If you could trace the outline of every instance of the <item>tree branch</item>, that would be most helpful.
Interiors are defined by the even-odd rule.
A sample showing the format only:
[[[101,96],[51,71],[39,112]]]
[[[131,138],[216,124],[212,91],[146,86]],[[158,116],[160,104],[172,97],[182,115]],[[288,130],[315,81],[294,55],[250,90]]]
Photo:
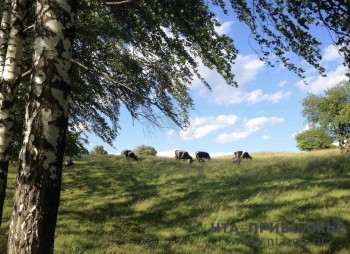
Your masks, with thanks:
[[[112,83],[116,85],[124,88],[131,92],[133,94],[144,100],[148,101],[150,104],[155,106],[163,112],[166,112],[173,120],[176,119],[176,114],[170,110],[165,108],[156,101],[155,101],[148,97],[143,95],[131,88],[123,84],[122,84],[108,75],[108,74],[102,72],[98,72],[95,70],[87,66],[81,62],[76,60],[77,59],[72,59],[71,61],[78,66],[84,69],[85,70],[96,72],[104,78]]]
[[[125,1],[121,1],[109,2],[105,2],[106,5],[116,5],[129,3],[132,1],[130,0],[123,0]]]

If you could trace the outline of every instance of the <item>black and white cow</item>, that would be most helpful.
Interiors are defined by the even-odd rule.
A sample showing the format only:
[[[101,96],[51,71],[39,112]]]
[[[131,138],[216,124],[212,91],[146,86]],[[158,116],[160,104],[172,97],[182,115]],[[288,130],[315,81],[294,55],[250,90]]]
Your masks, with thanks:
[[[248,152],[244,152],[242,156],[242,159],[252,159],[253,157],[252,158]]]
[[[185,160],[189,163],[192,163],[193,159],[192,156],[190,156],[188,152],[183,150],[175,150],[175,158],[178,160]]]
[[[204,162],[206,160],[210,160],[211,158],[209,154],[209,153],[201,151],[197,151],[195,154],[196,158],[199,162]]]
[[[130,150],[125,150],[124,153],[125,160],[137,160],[137,156]]]

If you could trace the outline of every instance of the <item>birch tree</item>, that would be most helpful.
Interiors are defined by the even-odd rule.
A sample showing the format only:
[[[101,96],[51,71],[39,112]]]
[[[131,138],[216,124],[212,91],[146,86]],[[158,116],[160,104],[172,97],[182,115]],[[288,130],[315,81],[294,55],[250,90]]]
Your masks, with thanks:
[[[9,6],[9,1],[5,1],[5,9],[3,12],[3,16],[4,28],[1,34],[0,62],[4,62],[3,53],[6,52],[6,55],[1,77],[0,90],[0,209],[0,224],[1,226],[2,212],[6,189],[9,160],[9,144],[11,140],[11,130],[14,124],[14,101],[20,80],[21,72],[21,62],[23,51],[24,35],[25,23],[28,7],[28,0],[13,0],[11,9]],[[8,16],[10,16],[10,29],[7,28]],[[8,39],[6,33],[9,32]],[[7,14],[10,10],[11,15]]]
[[[71,67],[71,55],[76,1],[63,1],[37,0],[36,5],[35,38],[34,47],[33,66],[28,103],[26,110],[26,117],[25,136],[19,159],[19,168],[8,242],[8,253],[53,253],[54,234],[57,217],[61,184],[63,152],[67,127],[68,107],[67,98],[69,90],[69,75]]]
[[[11,28],[11,0],[6,0],[4,1],[0,1],[2,13],[1,23],[0,26],[0,77],[2,77],[4,67],[5,63],[6,54],[10,28]]]

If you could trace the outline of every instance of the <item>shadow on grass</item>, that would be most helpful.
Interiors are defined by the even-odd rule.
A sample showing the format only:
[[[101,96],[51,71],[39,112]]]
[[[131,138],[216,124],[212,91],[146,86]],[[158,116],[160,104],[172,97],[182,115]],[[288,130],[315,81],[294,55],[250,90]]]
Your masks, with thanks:
[[[339,251],[350,251],[348,245],[344,244],[344,239],[349,239],[349,223],[346,216],[334,215],[333,217],[324,215],[326,209],[343,209],[350,192],[349,158],[338,156],[305,160],[300,158],[265,161],[251,161],[236,165],[226,161],[218,162],[214,160],[209,163],[190,165],[170,159],[142,158],[138,161],[126,161],[122,158],[114,156],[96,157],[91,156],[79,161],[74,169],[64,171],[63,183],[56,241],[58,245],[56,253],[107,253],[106,249],[113,244],[122,253],[123,248],[129,248],[137,253],[270,253],[263,235],[249,232],[241,232],[234,235],[211,232],[211,223],[238,223],[247,224],[251,222],[286,223],[313,223],[340,221],[344,223],[344,234],[327,235],[329,243],[321,252],[308,244],[302,243],[290,249],[274,246],[277,250],[281,249],[281,253],[335,253]],[[316,236],[304,232],[300,237],[306,240]],[[344,193],[342,195],[328,196],[331,191]],[[287,239],[285,234],[275,234],[278,238]],[[76,241],[70,246],[70,239],[90,239]]]

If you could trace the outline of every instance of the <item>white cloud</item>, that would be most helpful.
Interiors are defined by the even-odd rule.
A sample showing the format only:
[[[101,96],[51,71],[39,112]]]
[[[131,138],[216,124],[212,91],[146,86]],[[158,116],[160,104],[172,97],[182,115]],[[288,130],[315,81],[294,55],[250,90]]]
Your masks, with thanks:
[[[204,79],[208,81],[211,85],[212,91],[208,91],[201,83],[198,79],[194,81],[192,87],[198,91],[199,93],[210,101],[215,104],[228,106],[233,104],[246,103],[251,103],[253,104],[265,101],[268,102],[276,103],[290,96],[292,92],[288,91],[286,92],[281,90],[271,94],[265,93],[260,89],[253,90],[248,92],[244,90],[256,77],[264,68],[265,64],[259,60],[256,56],[250,55],[238,55],[236,62],[232,67],[232,72],[236,74],[235,79],[238,83],[239,87],[238,88],[227,85],[223,79],[215,70],[211,70],[200,63],[199,71],[202,75]]]
[[[231,21],[227,21],[229,22],[223,22],[220,27],[215,27],[216,32],[221,35],[226,34],[228,34],[231,29],[231,28],[233,24],[233,22]]]
[[[263,70],[265,64],[261,61],[254,55],[238,55],[234,65],[232,65],[232,72],[236,75],[235,78],[241,88],[246,85],[251,81],[254,80],[256,76],[259,72]],[[199,73],[215,88],[219,86],[226,88],[228,91],[232,91],[232,87],[228,86],[221,76],[214,70],[207,68],[198,58],[199,68]],[[201,89],[207,92],[207,89],[203,87],[200,80],[196,79],[195,80],[192,85]]]
[[[319,75],[315,76],[310,76],[306,78],[308,85],[305,85],[303,81],[302,80],[297,83],[297,85],[302,91],[315,94],[319,94],[323,92],[325,90],[333,87],[340,83],[342,81],[348,78],[345,76],[346,70],[345,66],[341,65],[340,65],[333,71],[326,73],[327,77],[323,77]]]
[[[164,157],[174,157],[175,155],[175,149],[171,150],[165,151],[157,151],[157,156]]]
[[[340,55],[338,50],[336,46],[332,45],[329,45],[325,50],[323,56],[322,55],[322,60],[327,62],[336,61],[340,62],[343,61],[343,57]]]
[[[307,86],[302,79],[297,84],[300,90],[308,93],[319,94],[325,90],[331,88],[335,86],[340,82],[346,79],[348,79],[345,75],[346,71],[346,67],[342,63],[344,60],[342,56],[339,53],[338,49],[334,45],[330,45],[324,50],[324,54],[322,56],[322,65],[330,65],[327,67],[331,68],[333,66],[331,70],[326,73],[326,77],[322,77],[318,72],[316,72],[313,67],[306,71],[307,78],[305,80],[308,84]]]
[[[265,64],[256,56],[254,55],[238,55],[236,61],[236,62],[232,67],[232,72],[235,73],[236,77],[236,81],[238,82],[239,86],[243,86],[247,84],[256,78],[257,74],[264,69]]]
[[[312,127],[313,129],[313,126],[309,124],[306,124],[305,126],[301,131],[294,133],[290,136],[288,136],[294,139],[296,135],[303,132],[311,129]]]
[[[276,92],[272,94],[264,94],[262,90],[260,89],[259,89],[252,91],[253,92],[243,94],[241,98],[243,100],[254,104],[259,102],[266,101],[274,103],[276,103],[282,100],[282,99],[287,98],[291,95],[291,92],[289,91],[285,92],[281,91]]]
[[[172,130],[168,131],[166,135],[167,135],[168,138],[171,138],[177,135],[175,130]]]
[[[282,81],[278,84],[279,87],[283,87],[286,86],[287,82],[286,80]]]
[[[244,139],[259,131],[265,126],[271,126],[284,122],[284,118],[272,117],[261,117],[257,118],[254,118],[247,121],[244,125],[241,130],[236,131],[229,133],[224,133],[218,136],[216,140],[220,143],[226,143],[230,142]]]
[[[270,136],[266,135],[263,135],[262,138],[264,140],[266,140],[270,139]]]
[[[184,140],[190,140],[203,137],[207,135],[211,132],[220,129],[225,128],[229,126],[234,125],[238,119],[238,116],[230,114],[231,115],[220,115],[216,117],[212,116],[206,117],[197,117],[190,121],[190,126],[185,130],[183,130],[179,132],[179,136]]]

